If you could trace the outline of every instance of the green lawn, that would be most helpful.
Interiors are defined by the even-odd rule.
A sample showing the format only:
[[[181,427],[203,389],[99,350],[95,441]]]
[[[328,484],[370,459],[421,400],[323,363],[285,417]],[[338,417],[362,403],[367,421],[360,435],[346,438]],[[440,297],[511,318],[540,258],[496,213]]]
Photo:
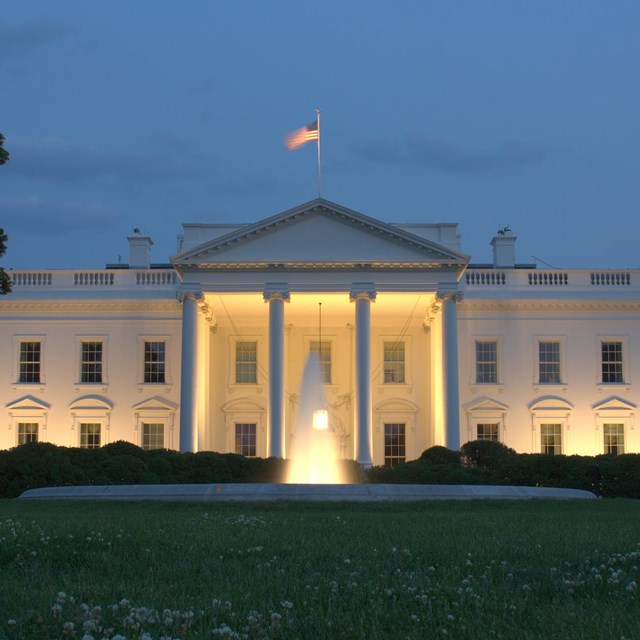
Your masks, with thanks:
[[[361,638],[548,639],[640,639],[640,502],[625,500],[573,502],[498,501],[404,504],[216,504],[24,502],[0,500],[0,639],[95,638],[173,638]]]

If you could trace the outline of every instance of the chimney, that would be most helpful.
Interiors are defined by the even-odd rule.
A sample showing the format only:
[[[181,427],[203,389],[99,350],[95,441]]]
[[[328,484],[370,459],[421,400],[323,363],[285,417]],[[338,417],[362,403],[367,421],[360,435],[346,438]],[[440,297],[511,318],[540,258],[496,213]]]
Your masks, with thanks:
[[[134,269],[150,269],[151,247],[153,243],[150,237],[142,235],[139,229],[135,228],[132,236],[127,238],[129,243],[129,268]]]
[[[491,241],[493,249],[493,264],[494,268],[515,268],[515,242],[517,238],[508,226],[504,228],[498,231]]]

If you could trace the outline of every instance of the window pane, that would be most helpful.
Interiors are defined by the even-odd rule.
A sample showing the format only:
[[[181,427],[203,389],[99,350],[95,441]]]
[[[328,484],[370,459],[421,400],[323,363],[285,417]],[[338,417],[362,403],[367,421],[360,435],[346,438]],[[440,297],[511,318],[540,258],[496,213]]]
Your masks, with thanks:
[[[81,367],[81,383],[102,383],[102,365],[103,347],[102,342],[82,342]]]
[[[328,341],[310,341],[310,353],[314,353],[318,356],[322,373],[322,382],[326,384],[331,384],[331,343]]]
[[[624,383],[623,374],[622,342],[602,342],[601,348],[602,354],[602,383]]]
[[[384,383],[405,383],[405,342],[384,342]]]
[[[604,444],[604,453],[612,455],[620,455],[624,453],[624,424],[616,423],[612,424],[603,424]]]
[[[384,449],[385,447],[384,462],[385,466],[393,466],[406,461],[406,447],[405,424],[401,423],[384,423]]]
[[[18,445],[33,442],[38,442],[38,423],[18,423]]]
[[[493,341],[476,341],[476,383],[486,383],[497,384],[497,342]]]
[[[150,341],[144,343],[144,383],[165,383],[165,367],[166,359],[165,350],[166,346],[164,341]]]
[[[556,341],[541,341],[539,344],[539,382],[543,384],[552,384],[561,382],[560,369],[560,343]]]
[[[235,428],[235,453],[245,456],[252,457],[256,456],[256,423],[236,423]]]
[[[37,341],[20,342],[19,380],[20,383],[39,383],[41,370],[41,343]]]
[[[157,449],[164,449],[164,424],[160,423],[143,423],[142,428],[142,448],[146,450]]]
[[[562,453],[562,424],[552,423],[554,424],[541,424],[541,452],[547,454],[557,455]]]
[[[499,441],[499,423],[477,423],[477,439],[482,440]]]
[[[101,423],[80,423],[80,448],[99,448],[101,445]]]
[[[236,343],[236,383],[257,384],[257,342],[243,342]]]

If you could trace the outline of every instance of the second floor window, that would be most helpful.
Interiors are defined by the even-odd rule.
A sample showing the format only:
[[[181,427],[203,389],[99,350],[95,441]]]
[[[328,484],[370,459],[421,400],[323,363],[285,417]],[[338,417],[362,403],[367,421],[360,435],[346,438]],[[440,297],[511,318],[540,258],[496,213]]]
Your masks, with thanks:
[[[405,342],[384,342],[384,384],[395,383],[405,383]]]
[[[561,382],[560,359],[560,341],[540,341],[538,344],[538,353],[539,373],[538,381],[542,384],[558,384]]]
[[[165,383],[166,351],[166,343],[163,341],[145,341],[144,346],[144,370],[143,379],[144,383]]]
[[[18,383],[40,383],[41,379],[41,343],[38,341],[22,341],[20,345],[19,374],[18,379]]]
[[[331,384],[331,343],[327,341],[310,341],[310,353],[315,353],[318,357],[321,369],[323,383],[327,384]]]
[[[476,349],[476,383],[497,384],[498,380],[497,357],[497,341],[476,341],[475,345]]]
[[[96,341],[82,341],[81,364],[81,370],[80,383],[102,383],[103,379],[102,373],[103,353],[103,346],[102,342]]]
[[[235,365],[236,371],[235,380],[237,384],[257,384],[257,342],[253,341],[236,342],[236,352]]]
[[[602,383],[624,383],[623,368],[623,346],[621,341],[603,341],[601,344],[601,363]]]

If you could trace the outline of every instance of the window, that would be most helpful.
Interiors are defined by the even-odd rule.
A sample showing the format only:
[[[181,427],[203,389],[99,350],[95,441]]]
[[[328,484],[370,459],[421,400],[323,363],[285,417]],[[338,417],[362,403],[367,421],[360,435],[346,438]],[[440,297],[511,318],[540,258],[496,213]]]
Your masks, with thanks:
[[[558,423],[544,423],[540,425],[541,441],[541,453],[546,454],[557,455],[562,453],[562,424]]]
[[[249,457],[256,457],[256,423],[235,423],[235,453]]]
[[[405,383],[405,342],[384,342],[384,384],[397,383],[401,384]]]
[[[38,442],[38,428],[39,426],[37,422],[19,422],[17,426],[18,426],[18,445],[34,442]]]
[[[244,341],[236,343],[236,384],[257,384],[257,342],[253,341],[247,342]]]
[[[165,383],[166,347],[165,341],[144,341],[144,372],[143,379],[144,383]]]
[[[81,360],[80,383],[94,383],[101,384],[103,381],[103,343],[99,341],[82,341],[81,346]]]
[[[499,440],[499,423],[477,423],[477,440],[488,440],[498,442]]]
[[[497,341],[476,341],[476,383],[497,384],[498,380],[497,361]]]
[[[322,377],[322,382],[326,384],[331,384],[331,343],[328,341],[310,341],[310,353],[315,353],[318,357],[321,369]]]
[[[164,449],[164,423],[142,423],[142,448],[146,450],[159,449]]]
[[[538,341],[538,382],[541,384],[561,384],[560,341],[545,341]]]
[[[604,445],[604,454],[619,455],[624,453],[624,423],[603,423]]]
[[[602,341],[601,347],[602,383],[624,383],[623,368],[623,344],[619,341]]]
[[[20,345],[19,370],[18,383],[41,383],[41,341],[22,341]]]
[[[384,462],[385,466],[391,467],[405,462],[406,454],[406,446],[405,423],[384,423]]]
[[[80,447],[89,449],[101,447],[101,423],[80,423]]]

